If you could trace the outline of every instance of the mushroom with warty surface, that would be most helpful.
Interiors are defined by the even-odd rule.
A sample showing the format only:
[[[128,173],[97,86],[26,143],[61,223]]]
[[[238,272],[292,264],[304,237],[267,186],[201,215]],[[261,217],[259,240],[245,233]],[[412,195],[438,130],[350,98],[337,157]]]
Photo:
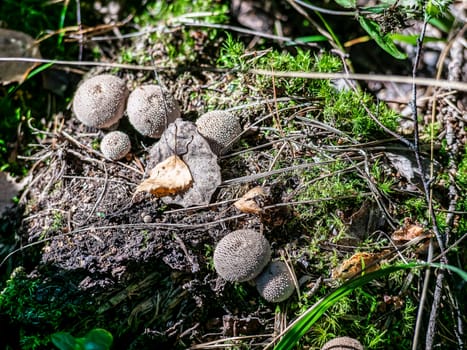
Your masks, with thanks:
[[[231,232],[221,239],[217,245],[214,252],[214,266],[218,274],[227,281],[236,282],[242,282],[251,280],[258,276],[270,260],[271,254],[270,244],[262,234],[254,230],[248,229],[244,229]]]
[[[362,350],[364,349],[361,343],[357,340],[353,338],[344,336],[345,337],[341,337],[335,338],[325,343],[321,350]]]
[[[257,289],[260,295],[269,302],[277,303],[288,299],[293,293],[295,289],[294,280],[286,264],[282,261],[272,261],[255,280]]]
[[[130,122],[136,130],[144,136],[155,138],[159,138],[169,124],[175,121],[180,115],[179,107],[176,101],[170,93],[161,87],[156,85],[143,85],[135,89],[129,96],[127,106],[127,113]]]
[[[109,129],[118,123],[124,113],[129,92],[126,86],[125,81],[115,76],[107,74],[101,74],[93,77],[85,81],[80,85],[75,93],[73,101],[73,111],[78,119],[87,126],[105,129]]]
[[[228,150],[232,143],[240,134],[242,130],[238,118],[231,113],[226,111],[217,110],[205,113],[198,118],[195,123],[200,134],[208,140],[214,153],[219,155]]]
[[[111,160],[118,160],[124,158],[129,152],[131,148],[131,143],[128,135],[123,132],[119,131],[112,131],[104,136],[100,143],[100,147],[101,151],[105,157]]]

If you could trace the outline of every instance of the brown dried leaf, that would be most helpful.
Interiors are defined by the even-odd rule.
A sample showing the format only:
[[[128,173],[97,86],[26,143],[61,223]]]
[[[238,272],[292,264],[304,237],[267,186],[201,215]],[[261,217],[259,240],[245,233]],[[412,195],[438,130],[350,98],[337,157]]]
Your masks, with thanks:
[[[150,177],[142,182],[137,188],[135,192],[139,192],[143,191],[151,193],[157,197],[172,196],[183,192],[190,188],[193,182],[190,170],[183,160],[178,155],[173,155],[162,162],[157,164],[150,172]]]
[[[417,238],[425,238],[424,228],[416,224],[411,223],[408,219],[400,230],[395,230],[391,237],[393,241],[397,244],[402,244]]]
[[[265,201],[267,197],[267,194],[264,188],[260,186],[258,186],[251,189],[246,193],[238,200],[233,204],[237,209],[244,213],[249,213],[258,215],[262,213]]]
[[[353,256],[346,260],[339,266],[332,271],[332,278],[345,280],[350,278],[361,272],[364,268],[366,273],[373,272],[380,268],[379,262],[381,254],[362,252],[360,252],[353,255]]]
[[[393,304],[395,307],[395,309],[400,309],[404,304],[404,299],[403,299],[399,296],[394,296],[384,295],[383,298],[385,304],[389,305]]]
[[[178,193],[173,196],[166,196],[162,197],[162,201],[167,204],[175,204],[186,207],[209,204],[212,196],[221,182],[221,175],[220,168],[217,162],[217,157],[212,151],[208,141],[200,135],[194,123],[179,118],[169,125],[162,135],[160,139],[150,150],[148,161],[149,168],[153,167],[160,162],[174,154],[178,154],[188,167],[191,174],[193,183],[186,191]]]

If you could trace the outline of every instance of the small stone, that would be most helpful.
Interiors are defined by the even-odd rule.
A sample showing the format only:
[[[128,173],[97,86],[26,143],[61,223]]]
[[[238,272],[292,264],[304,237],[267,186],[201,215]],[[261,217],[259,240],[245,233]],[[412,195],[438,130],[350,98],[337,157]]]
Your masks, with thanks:
[[[149,215],[144,215],[143,220],[144,223],[151,223],[152,221],[152,217]]]

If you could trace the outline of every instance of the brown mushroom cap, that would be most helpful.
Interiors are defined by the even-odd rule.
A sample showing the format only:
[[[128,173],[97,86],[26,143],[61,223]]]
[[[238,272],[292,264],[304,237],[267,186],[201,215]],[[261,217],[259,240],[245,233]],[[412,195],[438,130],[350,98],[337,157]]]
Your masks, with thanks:
[[[324,344],[324,346],[320,349],[323,350],[363,350],[363,347],[361,343],[357,340],[353,338],[349,337],[339,337],[331,340]]]
[[[221,277],[228,281],[235,282],[241,282],[254,279],[263,269],[269,262],[271,255],[270,245],[266,238],[260,232],[248,229],[231,232],[221,239],[217,245],[214,252],[214,265],[217,272]]]
[[[275,261],[270,263],[256,279],[256,286],[259,293],[263,298],[270,302],[277,303],[285,300],[291,296],[295,289],[294,281],[286,265],[283,261]]]
[[[73,100],[73,110],[77,118],[84,124],[91,127],[102,128],[109,128],[116,124],[123,115],[125,108],[126,102],[129,92],[123,80],[113,75],[103,74],[91,78],[85,81],[78,87]]]
[[[242,131],[238,118],[229,112],[225,111],[218,110],[214,111],[208,112],[199,117],[195,123],[201,135],[209,141],[214,153],[219,155],[227,150],[231,143]]]
[[[180,116],[180,111],[177,102],[169,92],[156,85],[143,85],[135,89],[130,95],[128,99],[127,108],[128,117],[130,122],[137,131],[143,135],[154,138],[160,138],[167,125],[171,123]]]
[[[129,152],[131,148],[131,143],[128,135],[120,131],[114,131],[105,135],[100,143],[100,147],[101,151],[106,158],[113,160],[118,160],[124,158]]]

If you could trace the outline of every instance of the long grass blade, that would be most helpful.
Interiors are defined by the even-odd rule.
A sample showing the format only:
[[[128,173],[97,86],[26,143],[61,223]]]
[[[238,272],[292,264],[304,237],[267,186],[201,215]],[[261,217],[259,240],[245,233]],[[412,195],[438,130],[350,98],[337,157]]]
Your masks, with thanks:
[[[456,273],[465,281],[467,281],[467,273],[464,271],[454,266],[434,263],[427,264],[413,263],[405,264],[392,266],[372,272],[350,280],[345,283],[327,296],[319,301],[302,315],[287,328],[281,339],[274,349],[277,350],[291,350],[308,331],[311,327],[331,306],[335,304],[341,299],[356,289],[372,281],[390,274],[401,270],[425,267],[432,267],[448,269]]]

